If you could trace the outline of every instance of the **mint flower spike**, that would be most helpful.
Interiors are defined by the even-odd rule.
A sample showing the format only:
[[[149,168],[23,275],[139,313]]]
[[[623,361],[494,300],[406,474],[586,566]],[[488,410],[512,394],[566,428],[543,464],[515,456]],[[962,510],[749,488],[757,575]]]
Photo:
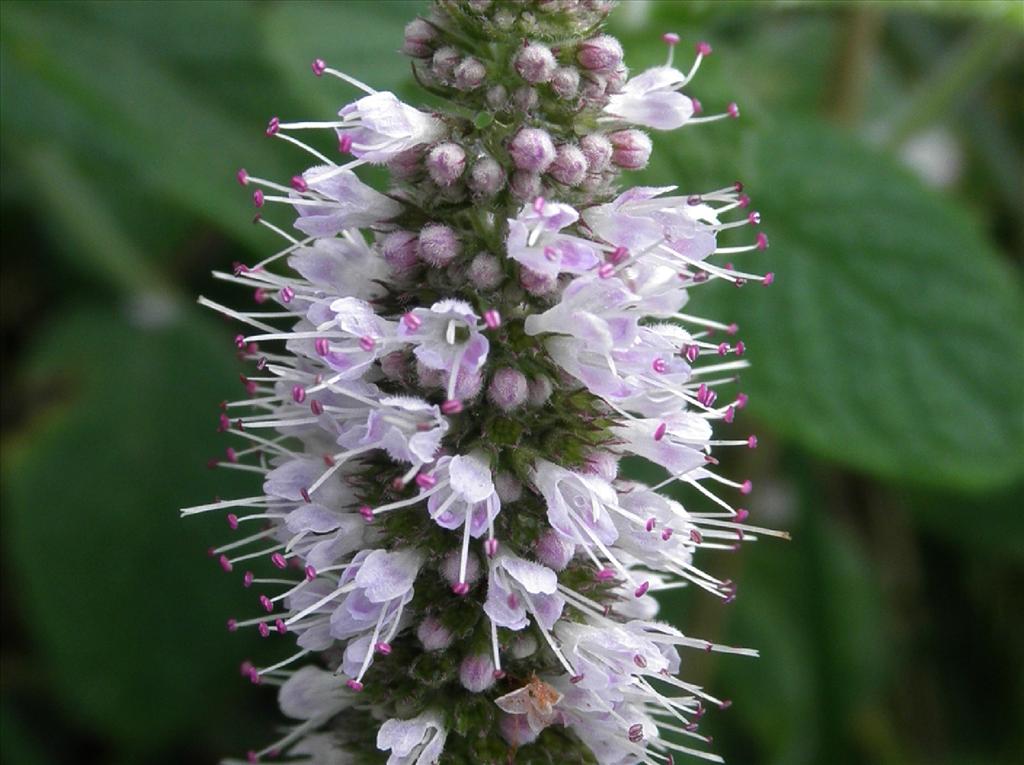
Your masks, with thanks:
[[[306,765],[595,762],[601,765],[664,765],[688,756],[719,762],[698,726],[705,710],[730,704],[680,677],[681,652],[696,650],[755,656],[756,652],[690,637],[657,620],[656,593],[690,585],[729,603],[737,586],[703,569],[703,550],[736,550],[743,542],[785,534],[747,523],[749,512],[738,504],[753,487],[718,470],[717,448],[756,448],[758,439],[715,436],[719,422],[733,423],[747,403],[745,393],[728,391],[746,362],[737,326],[683,311],[693,288],[713,282],[772,284],[774,276],[722,260],[754,257],[769,244],[763,232],[723,246],[722,232],[761,224],[740,183],[698,194],[624,184],[622,172],[647,166],[655,147],[646,129],[665,130],[739,113],[700,118],[700,105],[682,92],[712,49],[702,42],[687,73],[672,65],[678,35],[666,34],[667,63],[630,78],[621,44],[601,30],[613,3],[603,0],[435,0],[430,15],[407,24],[403,46],[418,81],[446,105],[428,113],[316,60],[311,71],[340,80],[351,101],[323,121],[270,121],[265,132],[312,157],[285,182],[237,173],[259,211],[256,222],[282,241],[276,253],[215,277],[252,290],[255,310],[235,309],[201,297],[200,302],[243,325],[234,345],[255,370],[241,377],[245,396],[223,403],[218,427],[236,441],[213,465],[261,477],[250,496],[195,505],[181,514],[222,513],[233,536],[210,555],[253,593],[253,616],[228,619],[228,630],[250,629],[281,644],[280,659],[263,667],[244,661],[240,673],[256,684],[276,686],[282,712],[292,726],[245,761],[283,760]],[[640,458],[660,468],[663,480],[648,486],[619,474],[621,459]],[[358,178],[366,164],[386,165],[392,182],[384,192]],[[299,139],[310,130],[328,135],[328,142]]]

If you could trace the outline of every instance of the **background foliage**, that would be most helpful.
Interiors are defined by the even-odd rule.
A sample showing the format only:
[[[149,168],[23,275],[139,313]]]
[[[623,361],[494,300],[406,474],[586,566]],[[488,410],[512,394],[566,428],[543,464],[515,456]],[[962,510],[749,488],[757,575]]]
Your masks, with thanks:
[[[614,19],[635,70],[661,61],[660,32],[678,30],[686,44],[709,38],[716,48],[693,88],[710,112],[739,100],[743,120],[656,136],[656,162],[641,180],[703,191],[742,177],[774,245],[755,264],[778,275],[774,287],[700,289],[699,309],[740,323],[754,366],[742,379],[762,447],[732,460],[731,470],[755,479],[751,510],[760,521],[792,530],[793,544],[762,543],[708,564],[741,583],[739,601],[726,608],[689,592],[667,602],[668,615],[688,632],[762,648],[762,660],[688,657],[690,675],[737,702],[709,723],[730,762],[787,765],[846,763],[985,765],[1019,762],[1024,754],[1024,595],[1024,400],[1022,321],[1024,8],[1015,2],[714,3],[626,0]],[[353,95],[308,73],[314,55],[379,87],[416,97],[399,47],[402,27],[420,2],[4,3],[0,8],[2,115],[3,546],[2,755],[10,763],[206,763],[264,740],[276,714],[271,693],[251,690],[234,669],[243,657],[285,648],[225,633],[224,618],[255,606],[204,558],[204,549],[228,530],[216,522],[177,521],[176,507],[246,490],[247,482],[203,467],[224,445],[214,432],[217,402],[234,394],[233,329],[191,303],[198,292],[237,303],[207,272],[264,253],[274,243],[249,222],[253,211],[232,176],[241,164],[265,177],[289,177],[303,158],[260,138],[268,116],[327,115]]]

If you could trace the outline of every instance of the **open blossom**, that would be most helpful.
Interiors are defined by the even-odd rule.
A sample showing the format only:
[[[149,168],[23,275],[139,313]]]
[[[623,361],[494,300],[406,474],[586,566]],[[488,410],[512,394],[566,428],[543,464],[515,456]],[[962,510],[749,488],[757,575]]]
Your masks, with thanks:
[[[655,146],[647,133],[739,113],[708,117],[682,92],[711,48],[702,42],[688,74],[672,67],[673,34],[667,63],[629,79],[622,45],[602,31],[610,3],[573,0],[437,0],[429,16],[407,25],[403,45],[418,80],[456,107],[425,112],[315,60],[312,73],[342,81],[348,103],[326,122],[269,122],[267,133],[309,153],[314,165],[281,184],[239,171],[267,230],[281,238],[280,248],[261,261],[217,276],[251,290],[258,310],[236,310],[204,298],[199,302],[241,323],[234,347],[257,370],[242,376],[243,398],[223,402],[217,427],[235,440],[213,464],[260,478],[248,496],[215,500],[183,510],[184,515],[221,513],[234,537],[210,553],[251,594],[253,614],[228,620],[228,630],[250,629],[282,646],[279,661],[241,667],[252,683],[274,685],[289,728],[245,761],[272,759],[314,765],[385,761],[390,765],[434,765],[441,762],[595,762],[601,765],[664,765],[686,754],[717,761],[698,725],[706,709],[729,705],[683,677],[685,650],[756,653],[684,635],[658,619],[656,592],[687,585],[728,603],[737,586],[703,568],[703,553],[779,533],[750,524],[740,501],[753,487],[719,472],[717,448],[755,448],[756,436],[721,436],[720,425],[736,422],[748,398],[727,388],[746,364],[736,326],[684,312],[692,289],[710,283],[769,285],[774,278],[719,261],[766,249],[766,236],[724,247],[720,232],[761,222],[739,184],[697,194],[678,194],[675,186],[621,188],[620,171],[646,167]],[[380,190],[359,179],[365,164],[387,165],[392,185]],[[664,478],[656,486],[629,480],[634,461],[649,462]],[[305,130],[324,130],[339,152],[329,155],[299,139]]]

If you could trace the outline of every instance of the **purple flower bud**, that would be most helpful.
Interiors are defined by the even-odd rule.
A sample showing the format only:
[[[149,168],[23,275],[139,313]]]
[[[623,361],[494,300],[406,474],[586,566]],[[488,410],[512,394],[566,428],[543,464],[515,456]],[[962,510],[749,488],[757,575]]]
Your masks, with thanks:
[[[529,405],[536,407],[543,406],[549,399],[553,391],[553,384],[549,378],[542,376],[529,381]]]
[[[483,377],[480,371],[461,368],[457,374],[454,392],[456,399],[461,400],[467,400],[475,398],[480,392],[483,386]]]
[[[418,244],[418,238],[414,232],[403,230],[397,230],[386,235],[379,243],[380,251],[386,263],[397,273],[404,273],[418,264],[417,248]]]
[[[608,35],[601,35],[595,38],[581,43],[578,49],[576,58],[580,65],[589,70],[598,71],[613,70],[623,62],[623,48],[617,39]]]
[[[439,186],[446,187],[452,185],[457,179],[461,177],[465,169],[466,155],[462,147],[457,144],[449,142],[445,142],[435,146],[429,151],[425,163],[430,176]]]
[[[581,96],[588,101],[600,103],[605,103],[607,100],[605,96],[607,88],[607,81],[603,76],[589,71],[582,80],[581,89]]]
[[[444,82],[448,82],[453,78],[455,68],[462,59],[458,50],[450,46],[445,46],[434,52],[432,59],[432,65],[431,70],[434,76],[438,79]]]
[[[509,504],[517,501],[522,497],[523,491],[523,486],[513,475],[507,472],[500,472],[495,475],[494,479],[495,489],[502,503]]]
[[[494,672],[495,668],[493,661],[489,655],[485,654],[471,655],[464,658],[460,665],[459,672],[460,684],[472,693],[481,693],[495,684]]]
[[[539,102],[539,96],[535,88],[528,86],[521,86],[514,91],[513,96],[513,102],[516,108],[522,112],[528,112],[535,108]]]
[[[436,617],[428,616],[417,627],[417,637],[425,650],[430,651],[444,650],[453,643],[453,635]]]
[[[538,43],[531,43],[520,50],[516,56],[514,65],[517,72],[524,80],[532,84],[544,83],[549,81],[556,67],[556,61],[550,49],[545,45]]]
[[[588,170],[588,165],[586,157],[580,148],[573,144],[563,144],[557,148],[555,160],[548,170],[549,174],[559,182],[571,187],[576,186],[582,181]]]
[[[523,128],[515,136],[508,147],[515,165],[518,169],[535,173],[543,173],[555,159],[556,151],[550,136],[546,131],[534,128]]]
[[[593,133],[580,138],[580,147],[587,160],[589,173],[600,173],[607,169],[611,160],[614,150],[612,143],[605,135],[598,133]]]
[[[420,232],[417,252],[420,258],[428,263],[440,267],[446,265],[461,254],[461,243],[455,231],[449,227],[442,224],[428,224]]]
[[[475,162],[471,169],[467,184],[472,191],[484,196],[492,196],[504,187],[506,179],[504,170],[496,160],[490,157],[483,157]]]
[[[392,177],[397,180],[410,180],[415,178],[422,172],[422,162],[423,156],[422,151],[418,148],[414,148],[403,151],[397,154],[390,159],[387,164],[388,169]]]
[[[382,372],[386,377],[392,380],[399,380],[403,379],[408,370],[408,367],[404,352],[396,351],[380,357],[380,364]]]
[[[505,411],[510,411],[522,405],[528,398],[528,382],[526,376],[517,369],[509,368],[503,368],[497,370],[492,377],[488,390],[488,399],[499,408]]]
[[[503,283],[505,278],[501,262],[497,257],[489,253],[481,252],[470,263],[467,274],[470,283],[478,290],[494,290]]]
[[[533,635],[527,634],[520,634],[515,637],[510,645],[509,652],[512,657],[517,660],[529,657],[535,653],[538,647],[538,641]]]
[[[549,294],[557,287],[557,277],[539,273],[523,267],[520,273],[520,285],[530,294],[536,296],[541,296]]]
[[[467,57],[457,65],[454,71],[454,79],[456,88],[465,92],[471,91],[480,86],[486,77],[486,68],[478,59],[471,57]]]
[[[536,543],[535,552],[539,562],[555,571],[563,571],[575,554],[575,545],[557,533],[554,529],[549,529],[540,536]]]
[[[519,714],[511,715],[503,713],[499,721],[499,729],[502,736],[510,746],[515,747],[524,746],[533,742],[538,737],[539,733],[532,730],[526,714]]]
[[[625,66],[621,66],[610,72],[605,73],[606,88],[605,89],[606,94],[612,94],[621,92],[629,77],[629,70]]]
[[[539,174],[527,171],[520,170],[515,172],[512,177],[510,187],[515,197],[522,201],[531,201],[540,196],[542,189],[541,179]]]
[[[638,170],[646,167],[652,152],[652,141],[646,134],[638,130],[630,129],[618,131],[609,135],[613,146],[612,163],[621,168],[631,170]]]
[[[440,575],[451,585],[458,583],[460,579],[461,556],[459,550],[454,550],[443,558],[439,568]],[[467,558],[466,575],[464,581],[471,585],[479,579],[480,573],[480,566],[478,558],[475,554],[470,553]]]
[[[486,96],[486,100],[489,107],[495,110],[501,110],[506,106],[508,99],[508,90],[502,85],[494,85],[487,90]]]
[[[443,387],[447,382],[444,371],[428,367],[417,359],[416,364],[416,370],[417,380],[421,388],[430,389]]]
[[[558,97],[564,99],[570,99],[576,96],[579,89],[580,79],[579,71],[572,67],[558,67],[552,75],[550,82],[551,88]]]
[[[432,47],[430,43],[436,38],[436,31],[431,25],[421,18],[417,18],[407,24],[404,31],[404,37],[403,52],[407,55],[417,58],[430,58],[432,54]]]

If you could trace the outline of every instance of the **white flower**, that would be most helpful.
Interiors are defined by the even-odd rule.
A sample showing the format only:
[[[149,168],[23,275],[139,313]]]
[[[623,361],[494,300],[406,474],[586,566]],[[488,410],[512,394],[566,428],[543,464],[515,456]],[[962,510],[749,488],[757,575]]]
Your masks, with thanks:
[[[321,166],[306,170],[302,177],[308,190],[302,194],[292,193],[293,204],[299,215],[294,226],[309,236],[320,238],[332,237],[348,229],[372,227],[392,219],[402,212],[403,206],[389,197],[376,191],[359,180],[353,171]]]
[[[402,102],[391,92],[377,92],[359,99],[338,111],[344,126],[338,128],[338,135],[349,144],[353,156],[374,163],[384,163],[401,152],[439,140],[444,134],[444,126],[441,121]]]
[[[447,736],[441,716],[437,712],[427,711],[410,720],[388,719],[382,725],[377,736],[377,748],[382,751],[391,751],[386,765],[435,765],[440,759]]]
[[[687,82],[686,76],[675,68],[660,65],[627,80],[619,93],[611,95],[604,109],[605,114],[628,123],[659,130],[671,130],[682,126],[694,115],[694,107],[692,99],[678,92]]]

